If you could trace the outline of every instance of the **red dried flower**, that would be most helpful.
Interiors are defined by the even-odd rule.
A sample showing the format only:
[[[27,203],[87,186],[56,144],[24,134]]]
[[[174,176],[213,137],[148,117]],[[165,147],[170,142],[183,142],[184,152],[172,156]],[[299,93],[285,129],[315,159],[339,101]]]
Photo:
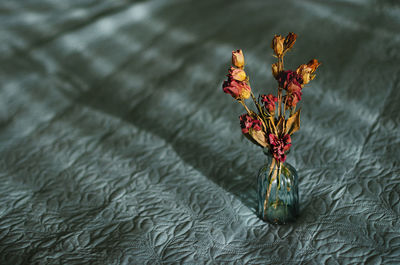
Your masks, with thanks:
[[[293,107],[297,105],[297,104],[301,99],[302,94],[301,90],[297,90],[293,91],[285,96],[285,101],[287,106],[289,107]]]
[[[251,88],[250,87],[247,83],[242,81],[238,81],[230,77],[229,76],[228,80],[224,81],[223,86],[223,91],[228,94],[229,94],[233,97],[238,100],[242,99],[246,99],[250,97]]]
[[[253,119],[249,114],[244,114],[239,117],[240,121],[241,129],[242,127],[242,132],[245,134],[249,133],[249,129],[253,129],[256,131],[260,131],[262,126],[261,121],[257,119]]]
[[[281,162],[285,162],[286,158],[286,156],[285,152],[289,150],[291,146],[291,138],[289,134],[286,134],[284,137],[280,138],[273,134],[269,134],[269,142],[271,146],[271,150],[272,154],[276,160]]]
[[[277,100],[279,99],[271,94],[267,94],[269,95],[261,95],[261,100],[264,104],[265,108],[271,113],[275,111],[275,102],[279,101]]]
[[[290,92],[294,91],[295,90],[301,90],[301,85],[303,81],[301,76],[295,72],[290,70],[286,71],[281,72],[278,78],[278,80],[280,87]]]

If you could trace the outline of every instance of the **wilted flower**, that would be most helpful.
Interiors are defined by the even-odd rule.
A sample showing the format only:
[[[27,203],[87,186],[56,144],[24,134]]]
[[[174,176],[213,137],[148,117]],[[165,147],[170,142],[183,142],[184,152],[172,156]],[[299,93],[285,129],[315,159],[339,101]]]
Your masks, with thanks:
[[[241,128],[243,133],[245,134],[249,133],[249,130],[254,129],[252,130],[259,131],[260,131],[262,126],[261,121],[257,119],[253,119],[249,114],[244,114],[239,117],[240,121]]]
[[[267,94],[269,95],[261,95],[261,100],[264,104],[265,108],[271,113],[274,113],[275,109],[275,102],[279,101],[278,100],[278,98],[271,94]]]
[[[302,77],[294,71],[289,70],[287,71],[281,72],[278,78],[278,80],[280,87],[290,92],[298,90],[301,90],[301,85],[303,82]]]
[[[276,79],[277,79],[279,75],[279,70],[278,65],[279,64],[276,63],[272,64],[272,73],[275,78]]]
[[[285,101],[287,106],[289,107],[293,107],[297,105],[297,104],[301,99],[302,94],[301,90],[297,90],[293,91],[285,96]]]
[[[290,50],[293,46],[295,44],[297,36],[295,33],[290,32],[286,37],[284,43],[284,52],[286,52]]]
[[[244,70],[233,67],[231,67],[229,71],[229,75],[234,79],[238,81],[244,81],[246,78],[247,77],[245,72]]]
[[[286,87],[286,89],[289,93],[293,93],[297,91],[301,91],[301,86],[299,82],[296,79],[289,81]]]
[[[289,134],[284,135],[282,138],[278,138],[277,136],[273,134],[269,134],[269,143],[271,147],[271,150],[270,148],[272,154],[276,160],[281,162],[285,162],[286,158],[286,156],[285,152],[289,150],[291,146],[291,138]]]
[[[314,60],[310,60],[307,64],[303,64],[298,67],[296,71],[296,73],[300,75],[301,76],[303,80],[303,84],[307,84],[312,80],[315,78],[315,74],[313,74],[316,70],[320,64],[316,59],[312,59]]]
[[[273,39],[271,44],[271,48],[275,51],[274,52],[278,57],[282,55],[283,53],[284,47],[284,43],[285,39],[281,36],[279,35],[275,35]]]
[[[244,99],[248,99],[250,96],[251,89],[249,85],[245,82],[241,81],[238,81],[232,78],[228,78],[228,80],[223,82],[223,91],[228,94],[229,94],[233,97],[238,100]]]
[[[239,68],[243,68],[244,64],[244,57],[243,53],[241,49],[234,51],[232,51],[232,64],[237,67]]]

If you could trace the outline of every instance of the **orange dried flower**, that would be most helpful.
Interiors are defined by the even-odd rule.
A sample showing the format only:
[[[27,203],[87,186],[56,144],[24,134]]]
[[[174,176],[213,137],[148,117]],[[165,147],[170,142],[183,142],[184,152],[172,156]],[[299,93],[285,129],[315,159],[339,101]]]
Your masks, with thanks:
[[[297,35],[297,34],[290,32],[286,37],[284,43],[284,52],[286,52],[290,50],[292,48],[296,41]]]
[[[298,67],[296,71],[302,78],[303,80],[303,84],[307,84],[312,80],[314,79],[316,75],[312,73],[314,73],[321,63],[320,63],[315,59],[311,59],[307,64],[303,64]]]

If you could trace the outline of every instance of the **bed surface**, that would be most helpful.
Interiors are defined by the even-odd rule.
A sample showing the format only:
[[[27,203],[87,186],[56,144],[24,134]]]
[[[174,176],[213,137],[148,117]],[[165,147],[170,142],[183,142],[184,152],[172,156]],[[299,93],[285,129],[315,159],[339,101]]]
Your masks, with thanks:
[[[0,264],[361,264],[400,264],[400,103],[399,69],[400,51],[400,5],[395,1],[319,1],[315,0],[295,1],[156,0],[142,1],[1,1],[0,6],[0,157]],[[286,65],[292,69],[314,57],[322,62],[316,79],[303,90],[301,130],[292,136],[293,146],[287,161],[298,169],[301,215],[295,224],[277,226],[262,222],[256,215],[256,176],[265,159],[261,150],[242,137],[238,117],[244,110],[220,89],[234,49],[243,49],[254,93],[271,93],[276,87],[269,68],[274,59],[269,44],[274,34],[286,35],[290,30],[299,34],[294,50],[287,56]]]

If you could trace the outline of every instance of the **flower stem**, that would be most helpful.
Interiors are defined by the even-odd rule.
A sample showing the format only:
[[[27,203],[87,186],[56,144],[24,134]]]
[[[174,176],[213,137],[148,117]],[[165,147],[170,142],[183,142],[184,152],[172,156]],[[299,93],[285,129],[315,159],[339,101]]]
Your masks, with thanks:
[[[281,182],[281,169],[282,163],[280,162],[278,162],[278,188],[276,189],[280,190]]]
[[[278,87],[278,120],[281,115],[282,111],[281,109],[282,107],[282,88],[280,87]],[[283,56],[279,56],[278,59],[278,68],[279,72],[282,72],[284,67],[283,58]]]
[[[288,96],[286,92],[286,96],[284,104],[284,109],[283,116],[285,117],[287,106],[287,100]]]
[[[291,110],[290,115],[291,117],[294,113],[296,108],[296,104],[295,106],[293,106]]]
[[[281,110],[282,94],[282,89],[280,88],[278,88],[278,120],[281,115]]]
[[[259,112],[259,113],[261,117],[263,113],[261,107],[258,103],[252,91],[251,92],[251,96],[255,105],[257,108]]]
[[[244,107],[250,116],[252,115],[250,110],[248,108],[243,101],[244,100],[239,100],[239,101]]]
[[[268,203],[271,191],[272,186],[272,182],[276,179],[276,174],[277,170],[275,165],[276,163],[276,161],[274,157],[273,159],[270,168],[269,174],[268,177],[269,181],[268,185],[268,189],[265,197],[264,204],[264,210],[263,214],[264,214],[263,218],[264,220],[265,216],[268,206]],[[272,177],[271,174],[271,173],[273,173]]]

